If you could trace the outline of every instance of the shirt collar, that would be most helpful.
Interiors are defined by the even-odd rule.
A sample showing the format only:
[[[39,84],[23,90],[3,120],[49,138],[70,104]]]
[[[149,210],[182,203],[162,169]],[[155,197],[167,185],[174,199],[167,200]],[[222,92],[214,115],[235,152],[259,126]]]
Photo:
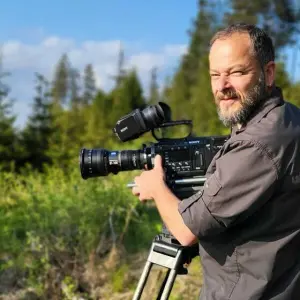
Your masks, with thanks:
[[[231,135],[234,135],[244,131],[247,127],[255,123],[256,123],[260,122],[262,118],[274,108],[277,106],[282,105],[284,102],[281,88],[277,87],[274,87],[271,92],[271,93],[253,113],[246,124],[243,124],[241,128],[239,129],[237,125],[233,126],[231,129]]]

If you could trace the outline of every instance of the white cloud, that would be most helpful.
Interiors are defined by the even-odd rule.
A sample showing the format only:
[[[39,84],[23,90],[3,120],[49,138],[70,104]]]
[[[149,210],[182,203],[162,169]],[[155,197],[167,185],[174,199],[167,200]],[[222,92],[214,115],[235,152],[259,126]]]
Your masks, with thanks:
[[[178,63],[178,59],[186,50],[186,46],[181,44],[175,45],[164,45],[155,51],[141,50],[140,45],[138,51],[136,45],[139,43],[124,43],[117,40],[105,41],[90,40],[79,43],[72,39],[57,37],[59,36],[49,36],[38,42],[34,43],[24,43],[17,40],[12,40],[2,43],[3,64],[4,69],[10,72],[11,75],[8,81],[12,89],[12,96],[17,99],[13,109],[18,116],[17,125],[23,125],[31,109],[31,103],[34,92],[34,72],[39,72],[51,79],[56,63],[63,53],[67,53],[71,63],[74,67],[82,71],[86,64],[91,63],[96,73],[97,81],[98,86],[106,90],[110,89],[113,83],[112,76],[116,74],[118,57],[120,46],[124,47],[125,61],[125,67],[136,67],[143,85],[146,86],[150,77],[149,73],[152,67],[157,67],[159,72],[163,73],[169,68],[174,66]]]

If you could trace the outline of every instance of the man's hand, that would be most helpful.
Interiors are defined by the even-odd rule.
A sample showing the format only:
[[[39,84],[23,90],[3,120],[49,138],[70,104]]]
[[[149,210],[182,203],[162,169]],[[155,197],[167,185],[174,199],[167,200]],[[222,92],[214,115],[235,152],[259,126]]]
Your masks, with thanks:
[[[166,185],[165,180],[165,173],[162,164],[162,159],[160,155],[156,155],[154,161],[154,168],[150,170],[143,171],[140,176],[135,177],[134,179],[136,186],[132,188],[132,193],[137,196],[139,196],[140,201],[150,200],[154,200],[158,191]]]
[[[154,162],[154,168],[151,170],[143,171],[140,176],[135,177],[135,182],[136,186],[132,188],[132,193],[137,196],[139,196],[140,201],[150,200],[154,200],[161,216],[165,224],[170,231],[181,244],[186,246],[194,243],[197,239],[196,237],[184,223],[182,218],[178,211],[178,207],[180,200],[174,195],[165,182],[165,173],[162,164],[162,156],[156,155]]]

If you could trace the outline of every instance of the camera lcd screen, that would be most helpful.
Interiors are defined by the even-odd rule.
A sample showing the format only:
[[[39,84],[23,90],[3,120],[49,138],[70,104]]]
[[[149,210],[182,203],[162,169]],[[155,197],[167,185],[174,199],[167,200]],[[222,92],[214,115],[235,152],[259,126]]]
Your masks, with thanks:
[[[179,150],[175,151],[169,152],[169,157],[170,161],[178,162],[179,161],[185,161],[189,160],[189,150]]]

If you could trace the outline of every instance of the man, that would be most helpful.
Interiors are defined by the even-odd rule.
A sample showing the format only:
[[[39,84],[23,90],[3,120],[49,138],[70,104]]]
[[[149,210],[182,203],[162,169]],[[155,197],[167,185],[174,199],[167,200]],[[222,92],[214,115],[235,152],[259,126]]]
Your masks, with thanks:
[[[279,300],[300,299],[300,109],[283,100],[280,88],[275,86],[275,74],[274,51],[272,42],[265,32],[253,25],[237,24],[220,31],[213,37],[209,55],[211,86],[221,121],[232,129],[231,136],[214,158],[207,171],[205,185],[202,191],[180,202],[166,186],[161,157],[157,156],[152,170],[142,172],[135,180],[136,186],[132,191],[141,201],[153,199],[165,224],[182,245],[189,245],[198,240],[204,277],[200,299],[218,300],[229,299],[243,300],[268,299]]]

